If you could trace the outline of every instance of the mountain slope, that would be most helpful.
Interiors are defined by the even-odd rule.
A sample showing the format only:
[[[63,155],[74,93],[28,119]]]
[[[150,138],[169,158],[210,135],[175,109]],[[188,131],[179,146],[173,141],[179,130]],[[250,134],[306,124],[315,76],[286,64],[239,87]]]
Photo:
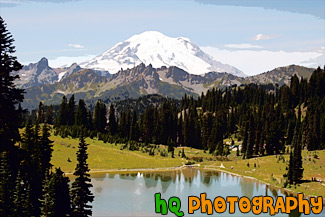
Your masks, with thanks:
[[[296,65],[288,65],[290,66],[283,67],[279,67],[267,72],[253,76],[248,77],[245,79],[246,83],[255,83],[266,84],[268,83],[277,84],[281,86],[285,84],[288,85],[290,81],[291,77],[291,76],[296,75],[300,78],[309,79],[315,69]]]
[[[166,36],[160,32],[152,31],[148,31],[140,34],[135,35],[123,42],[117,44],[105,52],[103,54],[81,64],[82,67],[100,70],[106,70],[113,74],[118,72],[121,68],[125,69],[134,67],[142,63],[146,65],[152,64],[153,68],[159,68],[163,66],[175,66],[184,70],[192,74],[201,74],[213,71],[230,73],[239,76],[246,76],[241,71],[229,65],[220,63],[205,53],[197,46],[188,39],[183,37],[173,38]]]

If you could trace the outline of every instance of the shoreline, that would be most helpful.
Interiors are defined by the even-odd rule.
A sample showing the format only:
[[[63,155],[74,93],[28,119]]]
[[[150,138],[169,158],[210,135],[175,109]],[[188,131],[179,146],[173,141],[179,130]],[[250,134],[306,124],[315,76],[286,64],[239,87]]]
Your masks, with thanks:
[[[94,174],[103,173],[117,173],[115,174],[124,173],[128,173],[149,172],[159,172],[176,171],[181,170],[185,168],[195,168],[205,170],[217,171],[226,173],[234,176],[241,177],[245,179],[249,179],[266,185],[267,187],[279,190],[283,193],[288,193],[295,196],[299,193],[303,193],[304,194],[304,198],[319,197],[315,195],[307,195],[302,192],[297,192],[290,189],[279,187],[264,181],[251,176],[241,175],[236,173],[221,169],[221,168],[225,168],[220,166],[220,168],[206,167],[200,168],[200,164],[187,165],[183,164],[182,166],[173,167],[155,168],[145,168],[123,169],[110,169],[104,170],[106,169],[90,170],[89,173],[90,175]],[[73,172],[69,172],[67,173],[63,173],[68,176],[73,176]],[[323,199],[323,203],[325,206],[325,196]]]
[[[89,173],[90,175],[98,173],[121,173],[128,172],[132,173],[141,172],[156,172],[173,171],[180,170],[188,166],[184,165],[181,165],[183,166],[172,167],[156,168],[143,168],[125,169],[104,169],[90,170]],[[64,174],[69,176],[74,174],[73,173],[73,172],[68,172]]]

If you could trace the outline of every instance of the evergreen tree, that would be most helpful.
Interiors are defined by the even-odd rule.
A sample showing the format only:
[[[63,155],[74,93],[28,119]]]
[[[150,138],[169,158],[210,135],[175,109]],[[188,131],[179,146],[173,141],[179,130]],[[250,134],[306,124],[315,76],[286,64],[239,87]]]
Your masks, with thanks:
[[[76,125],[81,127],[85,127],[89,129],[88,118],[88,112],[86,106],[86,105],[83,99],[80,99],[78,103],[77,109],[76,113],[75,122]]]
[[[27,146],[26,153],[22,170],[24,172],[23,176],[23,180],[28,184],[29,188],[29,194],[31,195],[30,200],[32,207],[32,215],[36,216],[40,216],[40,203],[39,199],[41,198],[42,194],[42,188],[43,180],[45,175],[42,169],[43,165],[42,164],[42,156],[43,152],[42,148],[40,132],[40,127],[37,121],[32,129],[31,139],[26,140],[32,142],[24,145]],[[45,143],[45,138],[43,138]]]
[[[167,143],[168,148],[168,152],[174,153],[174,149],[175,151],[174,146],[174,145],[171,138],[169,136]]]
[[[186,158],[185,152],[183,147],[182,152],[181,158],[182,156],[182,158]]]
[[[104,133],[106,128],[107,121],[106,114],[107,113],[106,109],[106,105],[100,100],[98,100],[95,106],[94,113],[93,124],[94,122],[94,128],[97,132]]]
[[[42,133],[40,139],[40,147],[39,145],[40,151],[39,149],[40,156],[39,156],[40,158],[41,174],[45,174],[48,169],[49,171],[52,166],[52,164],[50,163],[52,155],[53,150],[53,146],[52,143],[54,142],[49,139],[50,135],[50,130],[46,123],[42,127]]]
[[[69,100],[67,112],[67,124],[71,126],[75,124],[75,110],[76,108],[74,95],[72,95]]]
[[[94,197],[91,192],[90,189],[92,186],[90,178],[88,165],[87,162],[88,155],[87,152],[87,145],[84,140],[83,133],[81,133],[79,146],[77,153],[77,165],[74,174],[75,180],[72,184],[71,194],[72,202],[72,211],[74,216],[83,217],[91,216],[92,212],[91,210],[92,206],[87,203],[92,202]]]
[[[14,81],[20,77],[17,75],[13,75],[12,73],[21,69],[22,67],[13,54],[15,52],[15,48],[13,45],[14,40],[11,34],[7,29],[4,21],[0,15],[0,152],[4,151],[8,151],[8,156],[10,164],[15,165],[19,165],[14,161],[17,160],[15,156],[17,154],[14,150],[16,149],[15,144],[20,138],[18,130],[21,120],[20,120],[22,111],[18,109],[18,105],[23,101],[23,90],[15,87]]]
[[[293,165],[294,164],[293,159],[293,153],[291,149],[290,153],[289,166],[287,176],[288,174],[288,180],[290,184],[293,184],[293,174],[294,170]]]
[[[54,203],[53,208],[53,212],[55,217],[61,217],[70,216],[71,214],[71,204],[69,190],[69,178],[64,176],[64,174],[61,170],[60,168],[56,168],[49,181],[49,191],[52,192],[52,195]]]
[[[109,120],[108,126],[109,124],[109,132],[111,136],[114,136],[117,132],[117,122],[115,116],[115,109],[113,105],[113,104],[110,105],[109,114],[109,118],[108,122]]]
[[[56,217],[54,211],[54,206],[55,202],[54,200],[53,193],[51,190],[50,192],[49,181],[48,175],[46,175],[44,180],[43,183],[42,194],[43,192],[42,199],[40,199],[41,205],[40,210],[41,208],[41,217]]]
[[[255,132],[254,119],[252,113],[250,116],[249,124],[248,137],[247,144],[247,148],[246,155],[248,159],[252,157],[253,153],[253,149],[255,140]]]
[[[9,166],[7,152],[3,152],[0,157],[0,216],[11,216],[13,211],[12,190],[10,190],[14,187],[12,185],[13,181],[12,172]]]
[[[155,128],[154,121],[154,115],[155,111],[153,107],[150,106],[145,110],[142,125],[142,131],[143,141],[148,143],[151,142],[154,135],[154,126]]]
[[[27,208],[25,202],[26,204],[25,198],[26,200],[25,194],[23,182],[20,173],[20,171],[19,170],[15,181],[15,188],[13,194],[14,209],[13,210],[13,216],[16,216],[29,217],[29,216],[23,214],[27,211],[26,208]]]
[[[88,122],[87,129],[92,130],[94,129],[92,116],[92,112],[89,110],[88,109],[87,118]]]
[[[37,114],[37,118],[39,123],[44,123],[45,121],[45,115],[44,106],[42,102],[40,100],[38,109]]]
[[[247,150],[248,142],[248,131],[249,125],[247,122],[245,125],[244,137],[243,139],[241,152],[243,153],[243,157],[245,160]]]
[[[208,142],[212,133],[213,125],[214,121],[213,114],[210,112],[206,112],[203,116],[202,114],[201,123],[201,141],[204,149],[208,149],[213,151],[214,148],[209,146],[213,146],[214,142],[214,141],[211,142],[208,147]],[[213,135],[217,134],[216,133],[215,131]],[[211,140],[213,140],[212,138]]]
[[[53,124],[54,112],[53,105],[51,104],[47,109],[45,117],[45,121],[46,123],[51,125]]]
[[[301,143],[300,119],[300,115],[299,113],[295,129],[294,137],[292,142],[294,150],[293,152],[293,156],[292,179],[294,183],[297,183],[302,179],[303,175],[303,169],[304,171],[302,164],[301,145],[300,141]]]
[[[31,200],[31,196],[30,185],[25,183],[22,179],[21,175],[19,170],[17,176],[15,183],[15,189],[13,193],[14,207],[13,212],[13,216],[27,217],[31,217],[32,215],[33,209]]]
[[[66,96],[63,96],[62,99],[59,110],[56,124],[57,127],[67,125],[68,121],[68,107],[67,100]]]
[[[137,140],[138,138],[138,132],[139,128],[138,130],[137,117],[136,110],[134,109],[132,113],[131,121],[130,130],[130,134],[129,138],[132,140]]]
[[[177,121],[177,143],[182,145],[184,144],[183,129],[183,117],[182,112],[180,112],[180,116]]]

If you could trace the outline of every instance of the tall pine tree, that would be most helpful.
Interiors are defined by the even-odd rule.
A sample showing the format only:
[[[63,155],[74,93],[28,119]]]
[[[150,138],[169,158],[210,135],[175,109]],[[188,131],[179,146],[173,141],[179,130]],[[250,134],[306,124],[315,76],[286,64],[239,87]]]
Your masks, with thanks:
[[[15,142],[19,140],[20,136],[19,135],[18,128],[20,123],[21,111],[18,110],[18,104],[23,101],[23,90],[15,87],[14,81],[20,77],[18,75],[14,76],[12,73],[21,69],[22,67],[13,54],[15,52],[15,48],[13,45],[14,40],[11,34],[7,29],[4,21],[0,15],[0,152],[4,151],[8,151],[9,159],[11,154],[15,154],[14,150],[13,152]]]
[[[73,216],[83,217],[87,217],[92,215],[91,205],[89,205],[93,200],[94,197],[91,192],[90,189],[92,186],[90,178],[88,165],[87,162],[88,155],[87,152],[87,148],[88,144],[86,144],[84,138],[83,133],[81,133],[79,145],[77,153],[77,165],[74,174],[75,180],[72,184],[71,194],[72,200],[72,208]]]

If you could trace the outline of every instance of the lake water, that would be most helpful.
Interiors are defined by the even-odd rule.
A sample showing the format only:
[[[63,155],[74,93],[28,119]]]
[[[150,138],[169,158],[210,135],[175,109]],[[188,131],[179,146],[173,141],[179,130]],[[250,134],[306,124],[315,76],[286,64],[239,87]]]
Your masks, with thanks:
[[[155,212],[155,203],[154,194],[160,192],[163,199],[168,200],[169,197],[176,196],[182,200],[181,209],[186,216],[210,216],[205,213],[203,214],[198,210],[192,214],[188,214],[188,196],[195,196],[199,197],[201,193],[207,193],[207,198],[213,201],[215,197],[221,196],[225,198],[228,196],[246,196],[250,199],[255,196],[270,196],[274,197],[281,196],[286,196],[279,190],[275,190],[268,187],[264,184],[251,180],[221,172],[195,169],[196,168],[187,168],[178,171],[158,172],[143,172],[123,174],[102,173],[98,174],[92,174],[92,182],[93,186],[92,190],[95,196],[93,204],[93,216],[164,216]],[[222,215],[214,212],[213,216],[230,216],[234,217],[243,216],[249,217],[256,216],[252,213],[243,214],[239,211],[238,204],[235,207],[235,214],[229,214],[227,210]],[[305,216],[294,212],[290,214],[278,214],[275,216],[290,216],[294,217]],[[308,215],[311,216],[325,216],[324,210],[320,215]],[[262,213],[258,216],[269,216],[268,213]],[[169,212],[167,216],[177,216]]]

